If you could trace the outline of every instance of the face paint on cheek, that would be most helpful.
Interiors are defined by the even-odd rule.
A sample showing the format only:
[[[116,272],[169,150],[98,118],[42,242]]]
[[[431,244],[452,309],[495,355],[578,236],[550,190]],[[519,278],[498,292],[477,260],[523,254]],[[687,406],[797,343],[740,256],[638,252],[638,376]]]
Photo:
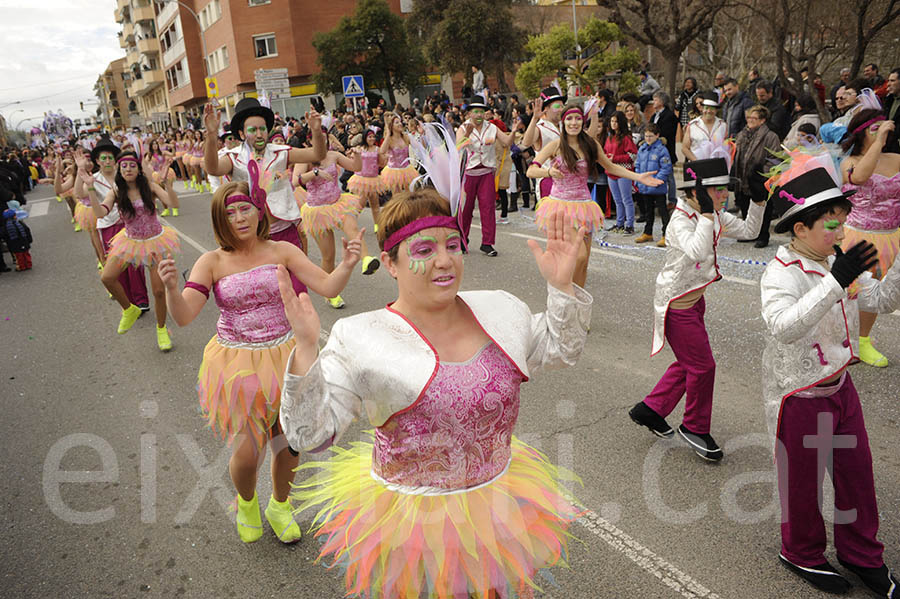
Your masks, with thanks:
[[[836,218],[831,220],[825,221],[824,225],[825,231],[833,231],[840,227],[841,223]]]
[[[437,239],[433,237],[423,235],[417,233],[412,236],[408,242],[407,248],[409,260],[409,269],[415,273],[425,274],[427,261],[433,259],[436,254],[437,248]]]

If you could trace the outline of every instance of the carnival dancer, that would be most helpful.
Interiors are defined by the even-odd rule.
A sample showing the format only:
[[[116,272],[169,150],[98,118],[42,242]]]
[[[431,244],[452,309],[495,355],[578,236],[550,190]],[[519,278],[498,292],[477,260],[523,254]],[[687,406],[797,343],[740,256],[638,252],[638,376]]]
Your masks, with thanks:
[[[227,151],[232,150],[240,145],[240,141],[236,137],[231,131],[230,124],[226,123],[223,127],[222,132],[219,136],[219,140],[217,156],[220,158],[224,157]],[[209,175],[210,188],[213,194],[220,187],[231,180],[230,175],[221,176]]]
[[[381,156],[379,149],[377,132],[370,128],[365,132],[364,143],[360,153],[361,167],[360,171],[351,176],[347,184],[347,189],[361,200],[361,210],[368,204],[371,210],[373,220],[376,224],[374,226],[374,233],[378,232],[378,216],[380,205],[379,196],[387,191],[387,187],[379,175],[379,167]]]
[[[808,161],[804,167],[790,168],[774,181],[773,194],[790,200],[790,207],[774,228],[777,233],[791,232],[791,242],[778,248],[774,261],[770,261],[761,279],[762,316],[769,334],[763,356],[763,387],[768,429],[775,438],[775,458],[781,509],[781,550],[778,558],[785,567],[822,591],[845,594],[851,585],[824,557],[827,541],[822,512],[822,486],[826,468],[834,488],[834,541],[840,565],[856,575],[879,597],[900,598],[900,583],[883,562],[883,544],[876,539],[879,522],[871,452],[859,397],[847,367],[857,358],[858,310],[876,314],[900,309],[900,263],[895,262],[880,282],[868,271],[878,262],[877,249],[863,239],[844,252],[838,247],[844,237],[844,223],[855,208],[840,189],[841,176],[826,153],[820,163]],[[851,284],[859,288],[856,293],[848,293]]]
[[[546,251],[533,240],[528,242],[548,289],[547,312],[535,316],[524,303],[504,291],[460,291],[464,242],[456,216],[460,188],[458,162],[438,177],[416,151],[435,183],[448,186],[440,191],[425,189],[395,195],[380,211],[379,241],[385,265],[398,282],[398,299],[386,308],[337,321],[321,354],[316,352],[320,321],[307,295],[293,295],[283,269],[278,273],[283,302],[297,341],[285,378],[279,419],[287,440],[294,449],[321,450],[337,442],[353,420],[364,413],[375,428],[373,443],[353,442],[350,449],[334,448],[330,461],[301,464],[300,469],[318,468],[323,471],[297,484],[294,496],[298,510],[319,509],[313,528],[325,539],[319,559],[331,556],[345,571],[345,595],[418,599],[422,597],[533,597],[537,570],[566,560],[569,524],[579,515],[560,483],[575,476],[551,464],[546,457],[513,436],[519,405],[519,385],[540,369],[574,364],[583,348],[593,298],[571,280],[584,229],[577,231],[561,212],[548,224]],[[445,141],[455,153],[453,134],[448,132]]]
[[[76,203],[74,199],[74,184],[77,173],[77,169],[73,159],[70,157],[63,157],[63,152],[57,155],[56,166],[54,170],[54,193],[65,201],[70,212],[71,220],[75,232],[80,232],[82,229],[75,217]]]
[[[216,333],[205,347],[197,385],[201,409],[211,428],[219,435],[228,438],[233,447],[229,470],[237,495],[236,527],[241,540],[249,544],[263,535],[256,485],[259,467],[264,460],[267,441],[272,449],[272,494],[264,513],[274,533],[284,544],[298,541],[302,534],[292,515],[288,495],[299,455],[290,451],[281,434],[278,418],[283,372],[296,341],[285,315],[276,277],[276,268],[287,268],[321,295],[337,295],[344,288],[359,257],[360,237],[344,241],[343,261],[331,274],[323,272],[292,244],[269,240],[264,192],[257,187],[258,179],[251,174],[252,191],[246,182],[227,182],[215,192],[211,205],[213,230],[219,249],[204,253],[195,263],[183,292],[176,287],[179,274],[173,259],[163,259],[158,266],[159,277],[164,283],[169,311],[179,326],[186,326],[197,317],[213,291],[220,312]],[[258,176],[254,161],[249,168]]]
[[[879,259],[873,270],[874,277],[880,278],[887,272],[900,252],[900,162],[900,155],[883,151],[884,146],[890,143],[895,135],[895,122],[886,119],[880,110],[866,109],[858,112],[849,123],[849,134],[841,147],[851,155],[841,165],[843,176],[844,190],[858,190],[851,198],[853,209],[845,223],[843,249],[847,250],[862,239],[876,245]],[[867,364],[878,367],[887,367],[888,359],[873,346],[870,335],[878,314],[862,311],[859,315],[859,359]],[[856,287],[852,285],[849,293],[854,294]]]
[[[180,129],[175,132],[174,148],[175,150],[175,156],[181,178],[185,183],[185,187],[189,186],[188,182],[190,178],[190,174],[188,170],[185,158],[187,152],[190,146],[190,142],[188,142]]]
[[[171,208],[171,215],[178,218],[180,205],[178,202],[177,194],[168,194],[169,188],[173,186],[175,178],[175,173],[171,166],[173,155],[169,152],[162,149],[157,139],[149,142],[148,150],[152,171],[152,181],[165,189],[169,198],[174,197],[176,202]],[[164,206],[160,216],[169,216],[170,212],[170,206]]]
[[[87,232],[97,260],[97,269],[102,269],[105,259],[104,247],[97,228],[97,217],[91,207],[90,199],[85,195],[79,197],[75,184],[78,177],[78,164],[88,159],[82,147],[77,146],[72,154],[75,165],[75,169],[71,171],[71,177],[63,186],[64,191],[63,198],[66,192],[75,200],[74,215],[77,230]],[[71,181],[71,187],[67,187]]]
[[[648,396],[630,410],[629,415],[635,423],[646,427],[658,437],[672,437],[674,432],[664,419],[685,396],[684,422],[678,428],[679,434],[700,458],[713,462],[721,460],[725,455],[710,434],[715,374],[715,365],[705,325],[705,293],[707,286],[721,278],[717,262],[717,247],[721,235],[752,239],[758,234],[766,203],[752,203],[746,221],[721,210],[728,196],[729,170],[725,158],[716,158],[685,163],[683,188],[687,197],[679,200],[667,228],[666,263],[656,279],[652,356],[660,352],[668,339],[676,358]]]
[[[207,178],[207,171],[204,164],[205,150],[205,133],[198,130],[194,132],[194,141],[191,151],[191,161],[197,181],[195,188],[198,192],[202,192],[205,188],[208,194],[210,191],[209,182]],[[209,136],[215,141],[215,135],[218,131],[216,128]]]
[[[477,200],[480,215],[482,240],[480,250],[488,256],[494,257],[499,254],[494,247],[496,232],[496,207],[497,193],[495,185],[495,174],[497,167],[496,143],[506,147],[510,146],[513,140],[512,134],[501,131],[497,126],[484,118],[487,105],[481,96],[476,96],[469,99],[467,109],[467,120],[457,131],[456,141],[459,146],[466,144],[467,154],[463,183],[464,197],[464,204],[461,208],[461,227],[467,246],[474,209]]]
[[[98,218],[106,216],[116,205],[125,228],[115,235],[110,242],[106,264],[101,275],[101,281],[123,309],[118,328],[119,335],[127,332],[141,314],[140,308],[130,302],[118,278],[129,264],[139,267],[150,266],[150,280],[157,322],[157,343],[160,351],[168,351],[173,347],[166,325],[166,310],[165,291],[155,267],[161,257],[179,252],[178,234],[171,228],[160,223],[156,215],[155,198],[166,204],[172,201],[161,187],[147,180],[145,172],[150,172],[149,157],[145,155],[145,163],[142,169],[135,152],[121,152],[118,158],[114,189],[109,191],[101,201],[89,175],[85,172],[81,172],[94,211]],[[170,188],[169,195],[176,193]]]
[[[270,108],[262,106],[255,98],[243,98],[235,107],[236,112],[230,122],[231,132],[243,138],[241,145],[226,152],[224,157],[217,156],[217,145],[213,134],[207,135],[205,147],[204,165],[208,174],[216,176],[230,175],[233,181],[249,181],[249,162],[256,162],[262,179],[269,181],[267,192],[267,212],[269,219],[269,234],[271,239],[277,241],[289,241],[302,250],[303,246],[298,231],[301,216],[300,209],[291,190],[291,179],[282,175],[293,165],[299,163],[312,163],[324,158],[327,151],[325,138],[321,130],[321,119],[316,111],[307,112],[306,118],[311,134],[312,147],[302,149],[268,143],[268,132],[274,128],[274,113]],[[218,132],[220,113],[210,102],[204,109],[204,122],[208,132]],[[294,278],[294,286],[299,291],[303,287],[299,279]]]
[[[537,154],[548,144],[559,139],[561,132],[561,120],[567,98],[555,87],[547,87],[541,93],[540,98],[534,100],[532,104],[533,108],[533,115],[526,129],[522,142],[522,147],[533,147]],[[539,180],[539,193],[540,199],[549,194],[552,186],[552,179],[547,176]]]
[[[86,157],[80,161],[79,168],[91,176],[90,186],[94,188],[98,198],[105,198],[109,192],[115,190],[116,164],[120,149],[107,137],[102,137],[91,151],[90,158],[99,169],[91,175],[91,166]],[[127,298],[130,303],[139,307],[142,313],[149,310],[149,303],[143,267],[128,265],[118,279],[124,290]],[[117,205],[113,204],[109,212],[105,215],[96,219],[96,226],[103,248],[102,265],[106,264],[110,243],[114,236],[124,228]],[[89,192],[85,184],[85,177],[78,176],[75,185],[75,193],[78,197],[89,198]]]
[[[575,226],[584,229],[587,233],[579,252],[573,279],[578,286],[585,286],[593,232],[602,229],[602,212],[598,204],[593,201],[587,181],[590,176],[596,174],[598,162],[604,167],[607,173],[651,186],[659,185],[663,182],[654,178],[655,170],[639,175],[613,163],[601,149],[593,137],[584,127],[585,118],[581,108],[576,105],[566,108],[562,120],[564,135],[544,146],[528,169],[527,176],[531,178],[547,177],[553,182],[550,192],[540,204],[536,212],[536,223],[543,231],[558,211],[571,218]],[[591,107],[589,117],[595,112]]]
[[[397,114],[389,113],[385,119],[385,135],[379,151],[380,155],[387,157],[387,163],[381,173],[381,180],[385,186],[392,194],[407,190],[414,179],[418,176],[418,172],[410,163],[410,139],[404,128],[402,119]]]

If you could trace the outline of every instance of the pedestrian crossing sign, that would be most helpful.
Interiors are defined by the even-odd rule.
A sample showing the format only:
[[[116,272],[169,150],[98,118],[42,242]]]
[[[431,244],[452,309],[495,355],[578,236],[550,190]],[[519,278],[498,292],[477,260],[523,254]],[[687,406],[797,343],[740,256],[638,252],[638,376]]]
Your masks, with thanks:
[[[363,76],[361,75],[342,76],[343,92],[344,97],[348,98],[365,97]]]

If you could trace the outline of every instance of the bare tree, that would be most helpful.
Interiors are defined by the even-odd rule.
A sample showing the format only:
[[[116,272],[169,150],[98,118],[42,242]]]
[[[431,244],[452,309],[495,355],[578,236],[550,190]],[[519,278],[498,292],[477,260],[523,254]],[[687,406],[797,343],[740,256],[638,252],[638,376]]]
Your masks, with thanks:
[[[856,18],[856,44],[850,68],[852,78],[857,76],[863,63],[868,46],[879,33],[900,17],[900,0],[857,0],[856,2],[848,3]]]

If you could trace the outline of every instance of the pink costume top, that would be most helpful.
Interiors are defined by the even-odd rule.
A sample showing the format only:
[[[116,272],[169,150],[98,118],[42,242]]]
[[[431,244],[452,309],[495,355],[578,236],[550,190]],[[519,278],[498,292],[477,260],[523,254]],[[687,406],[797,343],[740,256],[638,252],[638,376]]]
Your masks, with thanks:
[[[158,173],[163,174],[161,171],[166,161],[165,156],[161,153],[153,154],[151,158],[151,162],[153,170]]]
[[[410,166],[409,159],[409,148],[405,146],[391,148],[388,152],[388,162],[387,166],[390,168],[401,169],[406,168]]]
[[[230,343],[266,343],[282,339],[291,332],[291,327],[286,317],[276,275],[276,264],[266,264],[246,271],[224,276],[213,285],[216,304],[221,312],[217,324],[217,334],[220,342]]]
[[[375,177],[379,176],[378,161],[379,156],[377,148],[376,150],[363,152],[361,154],[362,169],[359,173],[360,176],[365,177]]]
[[[868,180],[862,185],[845,184],[841,189],[846,192],[851,189],[859,190],[849,198],[853,204],[853,208],[845,223],[853,228],[871,231],[892,231],[900,227],[900,172],[891,177],[886,177],[879,174],[872,174]]]
[[[202,141],[198,141],[193,144],[191,154],[195,157],[204,157],[204,145]]]
[[[189,147],[189,143],[180,140],[175,142],[175,146],[176,152],[186,152]]]
[[[138,202],[132,202],[135,212],[134,217],[129,217],[124,211],[120,210],[120,215],[124,224],[126,235],[131,239],[144,240],[152,238],[162,233],[163,228],[155,213],[148,210],[144,205],[143,201]]]
[[[576,164],[577,168],[576,172],[570,172],[565,162],[561,157],[557,156],[553,161],[553,165],[562,172],[564,176],[560,179],[553,179],[551,190],[549,195],[554,198],[567,201],[592,201],[590,190],[587,183],[588,177],[587,163],[585,159],[579,159]]]
[[[308,193],[306,204],[312,207],[334,204],[341,197],[341,189],[339,185],[337,169],[335,163],[325,167],[319,167],[319,170],[324,172],[331,176],[331,180],[329,181],[321,177],[316,177],[312,179],[305,185]]]
[[[389,484],[450,490],[466,489],[489,482],[504,472],[511,458],[510,445],[519,407],[519,388],[524,377],[498,346],[491,340],[471,360],[461,363],[440,362],[437,372],[421,398],[407,410],[396,413],[383,426],[376,428],[372,461],[373,472]]]

